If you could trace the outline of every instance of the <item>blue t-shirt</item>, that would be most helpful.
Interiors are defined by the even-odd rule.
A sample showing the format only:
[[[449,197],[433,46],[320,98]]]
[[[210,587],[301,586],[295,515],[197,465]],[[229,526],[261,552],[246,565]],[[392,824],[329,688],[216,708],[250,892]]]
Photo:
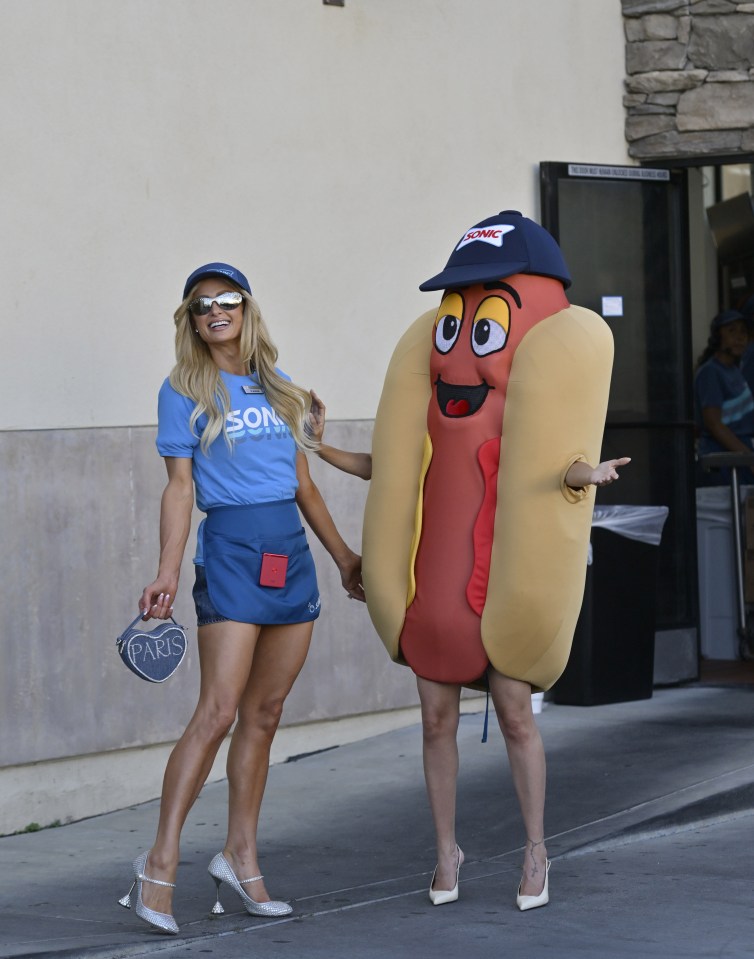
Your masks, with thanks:
[[[230,410],[227,420],[227,433],[232,445],[230,450],[222,433],[211,445],[207,455],[200,448],[200,438],[207,424],[206,413],[199,416],[192,434],[190,418],[195,405],[193,400],[175,391],[167,378],[159,391],[157,449],[163,457],[191,458],[197,505],[202,511],[218,506],[255,504],[290,499],[295,496],[298,486],[296,471],[296,445],[289,429],[268,403],[255,376],[239,376],[221,371],[220,375],[230,395]],[[203,565],[203,521],[198,530],[195,564]],[[287,380],[287,375],[278,370]]]
[[[750,343],[740,361],[740,370],[754,396],[754,343]]]
[[[732,430],[734,434],[744,442],[750,445],[754,434],[754,397],[739,367],[735,365],[727,366],[712,357],[699,368],[694,381],[695,408],[697,424],[700,433],[699,446],[699,454],[725,451],[723,447],[705,429],[701,411],[706,407],[716,407],[721,409],[722,422]]]

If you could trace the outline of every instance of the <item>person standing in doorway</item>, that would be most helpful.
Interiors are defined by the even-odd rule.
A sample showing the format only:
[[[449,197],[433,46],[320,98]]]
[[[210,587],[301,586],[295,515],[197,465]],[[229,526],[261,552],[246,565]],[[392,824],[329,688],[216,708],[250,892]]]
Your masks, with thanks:
[[[698,435],[698,456],[720,452],[753,453],[752,438],[754,434],[754,396],[739,366],[749,344],[749,331],[745,316],[736,310],[724,310],[716,315],[711,322],[708,343],[698,361],[694,384],[695,417]],[[729,470],[706,472],[700,467],[697,473],[697,484],[701,486],[726,485],[729,481]],[[752,482],[754,478],[750,472],[743,482]]]

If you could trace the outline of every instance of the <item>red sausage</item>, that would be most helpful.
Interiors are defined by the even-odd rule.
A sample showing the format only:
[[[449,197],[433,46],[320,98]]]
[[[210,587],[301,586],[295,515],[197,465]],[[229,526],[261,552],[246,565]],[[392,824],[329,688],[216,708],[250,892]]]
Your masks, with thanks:
[[[481,638],[481,614],[484,608],[492,544],[499,458],[505,455],[504,420],[506,390],[517,345],[536,323],[569,305],[560,281],[519,273],[491,289],[489,283],[446,293],[436,319],[430,364],[432,392],[426,420],[433,454],[424,482],[422,531],[414,567],[417,591],[407,611],[400,639],[401,654],[417,675],[439,682],[466,683],[481,679],[489,663]]]

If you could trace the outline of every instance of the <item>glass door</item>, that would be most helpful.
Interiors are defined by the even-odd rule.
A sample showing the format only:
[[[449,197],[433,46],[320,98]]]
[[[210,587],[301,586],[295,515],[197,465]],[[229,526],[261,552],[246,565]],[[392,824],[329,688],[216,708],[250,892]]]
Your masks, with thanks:
[[[602,458],[630,455],[633,461],[619,482],[597,492],[599,504],[665,505],[670,509],[659,554],[660,574],[657,602],[658,641],[663,631],[685,645],[684,659],[692,652],[693,670],[697,668],[698,591],[697,587],[691,337],[689,289],[686,171],[647,168],[547,162],[539,165],[543,224],[557,239],[574,278],[568,300],[601,314],[612,329],[615,343],[615,358]],[[679,675],[666,680],[694,677]]]

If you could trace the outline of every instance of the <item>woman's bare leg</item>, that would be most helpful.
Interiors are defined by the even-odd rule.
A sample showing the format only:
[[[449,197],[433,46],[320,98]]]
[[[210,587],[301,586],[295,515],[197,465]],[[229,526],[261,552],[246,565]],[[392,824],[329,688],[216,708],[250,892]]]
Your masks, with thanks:
[[[260,874],[257,845],[257,830],[260,810],[268,772],[271,745],[281,717],[284,702],[305,661],[311,638],[313,622],[281,626],[263,626],[257,642],[251,672],[239,704],[238,721],[232,736],[227,765],[229,788],[229,812],[228,833],[224,853],[240,881]],[[259,902],[270,901],[264,883],[260,881],[244,885],[247,895]]]
[[[544,814],[546,769],[544,749],[540,733],[531,708],[531,686],[527,683],[509,678],[490,667],[488,672],[491,695],[500,727],[504,737],[512,775],[526,831],[526,843],[521,890],[521,895],[537,895],[542,892],[546,874],[546,848],[544,842]]]
[[[187,815],[208,776],[219,747],[235,719],[238,706],[249,677],[260,627],[231,621],[201,626],[197,632],[201,675],[199,699],[196,709],[186,729],[171,753],[164,775],[157,836],[148,858],[146,874],[155,879],[174,882],[178,863],[180,834]],[[145,883],[142,892],[143,903],[154,911],[172,913],[172,889]]]
[[[460,685],[439,683],[417,677],[417,682],[422,712],[424,773],[429,802],[436,832],[437,852],[437,869],[434,882],[435,890],[449,890],[455,887],[458,857],[455,833],[456,791],[459,763],[458,758],[457,735],[460,711]]]

